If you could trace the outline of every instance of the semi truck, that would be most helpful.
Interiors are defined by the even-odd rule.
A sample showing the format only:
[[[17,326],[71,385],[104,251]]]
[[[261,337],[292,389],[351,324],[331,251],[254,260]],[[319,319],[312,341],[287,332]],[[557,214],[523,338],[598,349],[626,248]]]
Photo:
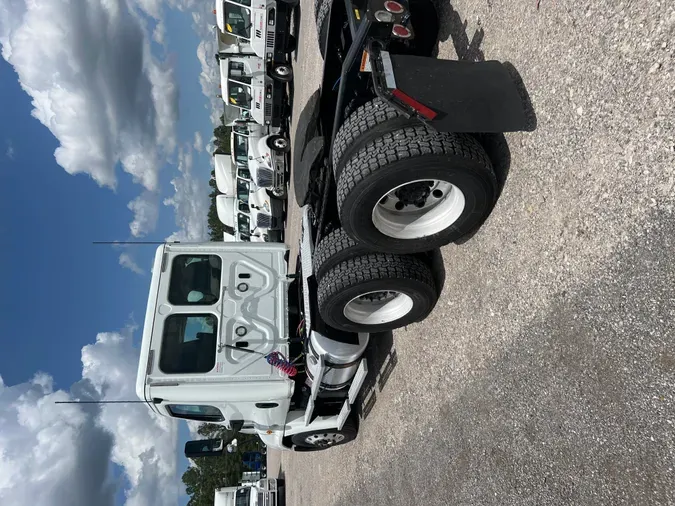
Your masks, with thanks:
[[[286,83],[292,80],[292,69],[290,65],[276,67],[275,73],[270,76],[265,69],[264,60],[260,57],[248,55],[221,57],[219,64],[223,99],[228,106],[235,107],[248,114],[259,124],[274,128],[279,128],[283,125],[287,107]]]
[[[216,0],[214,12],[218,28],[221,32],[230,34],[239,39],[243,44],[250,46],[252,53],[264,60],[267,72],[272,76],[276,75],[284,77],[288,75],[291,68],[289,62],[289,53],[295,50],[296,42],[294,37],[290,32],[290,21],[293,10],[300,0]]]
[[[214,506],[285,506],[285,494],[283,480],[279,479],[270,478],[259,480],[252,484],[235,487],[222,487],[215,490],[214,501]]]
[[[302,216],[299,251],[293,270],[286,245],[241,243],[165,244],[156,250],[141,349],[136,389],[138,397],[160,415],[222,424],[236,431],[257,435],[269,447],[284,450],[317,451],[348,443],[358,435],[357,401],[369,368],[364,354],[373,335],[422,321],[433,310],[443,286],[433,268],[439,247],[464,240],[479,228],[495,206],[499,193],[493,157],[484,147],[485,134],[528,129],[525,101],[507,68],[499,62],[463,62],[439,60],[431,56],[438,24],[431,1],[333,0],[319,35],[324,56],[323,82],[299,115],[294,147],[293,185]],[[197,302],[190,302],[186,296],[193,291],[204,292]],[[426,12],[424,19],[415,20],[415,12]]]

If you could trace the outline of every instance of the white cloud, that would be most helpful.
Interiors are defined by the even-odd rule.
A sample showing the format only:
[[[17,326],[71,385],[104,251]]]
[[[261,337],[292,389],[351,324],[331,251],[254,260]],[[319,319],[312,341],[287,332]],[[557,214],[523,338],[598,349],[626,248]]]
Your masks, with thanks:
[[[6,149],[5,153],[6,157],[12,160],[14,160],[16,152],[13,144],[11,140],[10,139],[6,139],[5,144],[6,142]]]
[[[145,191],[135,199],[128,204],[128,209],[132,211],[134,215],[133,221],[129,225],[131,233],[134,237],[141,237],[155,230],[159,213],[159,196],[156,192]]]
[[[95,405],[57,404],[53,402],[75,398],[116,400],[133,399],[138,353],[131,345],[131,331],[119,333],[100,333],[95,343],[82,349],[83,379],[72,386],[70,392],[54,391],[52,377],[40,372],[29,382],[8,387],[0,380],[0,505],[76,506],[113,506],[118,486],[124,486],[112,477],[110,462],[122,467],[130,485],[125,492],[127,506],[156,506],[176,503],[179,479],[176,475],[176,427],[172,420],[155,416],[144,404],[122,405]]]
[[[144,275],[145,271],[137,264],[130,254],[126,253],[122,253],[119,257],[119,264],[123,267],[128,269],[135,273],[140,275]]]
[[[177,91],[171,66],[156,59],[150,53],[149,37],[137,12],[139,8],[155,17],[160,15],[161,0],[134,0],[115,2],[104,0],[55,0],[40,2],[13,0],[2,4],[0,8],[0,39],[3,57],[14,67],[23,88],[32,98],[32,115],[45,125],[60,142],[54,154],[57,162],[70,174],[87,173],[99,184],[114,188],[117,182],[116,169],[117,163],[139,183],[151,191],[157,189],[159,168],[176,144],[175,127],[177,116]]]
[[[197,131],[196,131],[194,135],[194,142],[193,146],[196,151],[202,151],[204,147],[203,138],[201,132]]]
[[[176,218],[176,224],[180,228],[165,240],[169,241],[197,242],[208,240],[207,219],[208,208],[210,204],[208,195],[209,189],[207,181],[194,178],[192,173],[193,159],[192,147],[188,145],[183,148],[179,148],[178,167],[181,176],[173,179],[171,183],[174,188],[174,195],[164,200],[164,205],[174,207]]]
[[[163,21],[159,21],[156,25],[153,31],[153,40],[161,45],[166,45],[166,26]]]

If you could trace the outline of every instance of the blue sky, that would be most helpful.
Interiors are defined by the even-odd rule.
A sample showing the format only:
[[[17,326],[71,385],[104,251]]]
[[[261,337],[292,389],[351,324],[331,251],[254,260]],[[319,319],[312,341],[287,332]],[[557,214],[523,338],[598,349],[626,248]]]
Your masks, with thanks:
[[[171,470],[161,460],[169,454],[159,447],[176,436],[169,420],[152,420],[147,413],[136,415],[136,424],[144,424],[143,456],[125,441],[125,415],[109,410],[60,411],[49,423],[44,400],[86,392],[92,398],[132,397],[136,354],[145,310],[153,246],[94,246],[91,241],[134,240],[205,240],[208,181],[211,168],[208,143],[218,111],[217,86],[212,61],[210,5],[192,0],[119,0],[115,2],[53,0],[54,13],[39,12],[22,0],[10,0],[0,7],[0,177],[1,245],[0,271],[5,289],[0,297],[4,328],[3,351],[0,355],[0,411],[17,414],[0,423],[0,432],[37,448],[37,439],[63,422],[63,439],[89,433],[101,442],[101,456],[115,463],[102,471],[96,491],[83,491],[91,481],[77,455],[63,457],[73,487],[83,486],[82,497],[68,498],[69,506],[90,503],[100,493],[103,503],[138,505],[165,503],[162,494],[151,500],[153,490],[171,478]],[[0,480],[0,504],[62,504],[56,493],[42,497]],[[0,467],[33,469],[8,437],[0,437],[0,452],[8,456]],[[37,410],[44,427],[25,421],[25,410]],[[179,458],[173,480],[177,485],[186,460]],[[50,41],[30,39],[54,29],[62,31],[45,35]],[[177,438],[182,442],[189,434],[184,424]],[[181,442],[171,450],[173,459],[183,450]]]

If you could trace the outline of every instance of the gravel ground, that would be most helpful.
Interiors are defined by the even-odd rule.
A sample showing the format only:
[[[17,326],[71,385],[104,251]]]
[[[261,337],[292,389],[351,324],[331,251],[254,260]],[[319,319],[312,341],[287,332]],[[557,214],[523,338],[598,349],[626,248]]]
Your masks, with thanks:
[[[568,3],[555,0],[510,0],[458,0],[442,7],[443,27],[439,58],[508,60],[521,73],[539,122],[536,132],[508,134],[512,162],[506,185],[495,211],[477,235],[466,244],[444,248],[445,290],[429,319],[394,333],[397,362],[382,390],[375,386],[374,405],[366,414],[357,442],[322,453],[282,455],[289,505],[608,504],[675,504],[675,214],[675,133],[673,128],[675,87],[675,3],[603,1]],[[294,105],[294,118],[318,84],[321,73],[311,0],[302,0]],[[289,213],[289,243],[296,247],[299,226],[297,208]]]

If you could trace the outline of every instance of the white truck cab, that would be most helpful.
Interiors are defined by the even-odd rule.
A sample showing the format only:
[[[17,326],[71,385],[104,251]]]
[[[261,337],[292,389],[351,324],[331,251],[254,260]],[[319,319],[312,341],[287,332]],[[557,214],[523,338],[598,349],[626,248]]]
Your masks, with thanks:
[[[242,44],[250,45],[253,54],[263,59],[274,75],[281,66],[290,69],[288,63],[288,53],[295,49],[295,42],[293,37],[290,33],[290,19],[293,7],[298,4],[298,0],[216,0],[214,12],[218,28],[221,32],[233,35],[239,39]],[[284,70],[281,77],[286,75]]]
[[[285,102],[285,89],[284,82],[277,79],[272,79],[266,72],[264,60],[258,56],[243,55],[239,56],[230,56],[219,61],[222,96],[227,105],[238,108],[243,112],[247,112],[259,124],[274,128],[280,128],[284,122]]]
[[[263,479],[249,485],[244,485],[236,487],[223,487],[215,490],[214,506],[283,506],[285,502],[284,486],[279,479],[269,478],[271,479]]]
[[[240,432],[258,435],[267,447],[289,450],[296,445],[322,448],[348,441],[357,436],[354,424],[346,425],[350,409],[367,373],[366,360],[361,358],[368,342],[368,334],[355,334],[342,342],[334,341],[315,331],[309,336],[305,374],[290,377],[287,369],[276,367],[267,359],[273,351],[289,358],[291,347],[289,326],[298,327],[297,310],[289,311],[289,291],[299,287],[289,279],[287,269],[288,247],[279,243],[236,243],[212,242],[200,244],[167,243],[158,247],[155,256],[142,340],[135,393],[156,413],[168,417],[220,424]],[[320,390],[335,391],[351,384],[339,397],[332,393],[322,405]]]
[[[269,134],[264,127],[252,121],[242,120],[237,120],[232,123],[231,142],[231,150],[233,162],[240,166],[246,167],[248,171],[238,169],[239,176],[250,181],[258,188],[268,189],[275,198],[284,199],[287,195],[287,167],[286,158],[290,144],[286,138],[278,134]]]
[[[220,195],[216,196],[216,209],[219,220],[225,225],[234,229],[236,240],[241,241],[265,242],[282,240],[283,216],[283,202],[270,198],[264,190],[258,190],[250,194],[248,182],[238,179],[237,196]]]

